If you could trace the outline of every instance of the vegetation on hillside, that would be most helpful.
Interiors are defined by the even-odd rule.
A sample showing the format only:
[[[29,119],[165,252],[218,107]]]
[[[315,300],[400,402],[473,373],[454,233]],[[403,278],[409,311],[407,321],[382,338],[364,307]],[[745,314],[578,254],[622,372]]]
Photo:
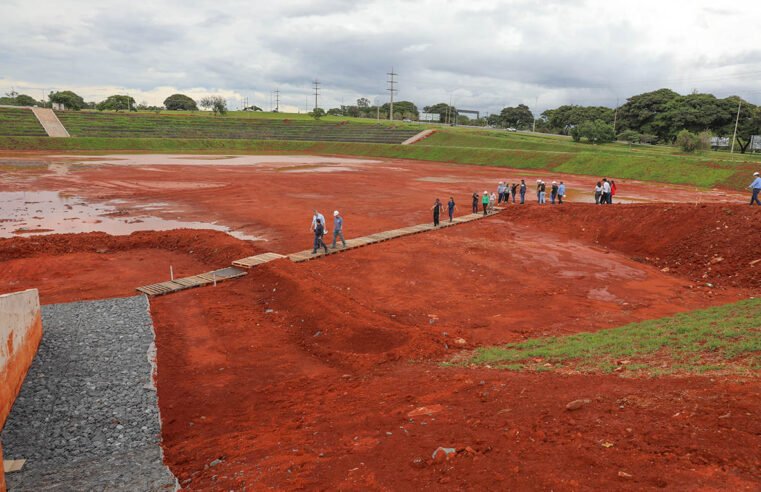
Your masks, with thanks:
[[[622,327],[589,333],[533,339],[503,346],[477,349],[469,363],[504,369],[573,372],[618,372],[622,375],[653,375],[679,373],[727,373],[749,375],[761,375],[761,299],[751,299],[732,304],[680,314],[671,317],[630,324]]]

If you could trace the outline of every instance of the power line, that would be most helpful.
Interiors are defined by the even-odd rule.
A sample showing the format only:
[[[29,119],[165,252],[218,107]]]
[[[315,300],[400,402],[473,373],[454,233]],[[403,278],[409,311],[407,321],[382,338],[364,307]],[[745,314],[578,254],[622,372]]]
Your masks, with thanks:
[[[395,73],[393,67],[392,67],[390,72],[386,74],[389,76],[388,82],[389,86],[387,90],[390,94],[390,103],[389,120],[393,120],[393,112],[394,94],[399,90],[394,88],[397,83],[394,78],[399,74]]]
[[[315,101],[314,103],[314,107],[315,109],[319,107],[318,104],[318,96],[320,95],[319,91],[320,87],[320,83],[316,78],[313,82],[314,94]]]

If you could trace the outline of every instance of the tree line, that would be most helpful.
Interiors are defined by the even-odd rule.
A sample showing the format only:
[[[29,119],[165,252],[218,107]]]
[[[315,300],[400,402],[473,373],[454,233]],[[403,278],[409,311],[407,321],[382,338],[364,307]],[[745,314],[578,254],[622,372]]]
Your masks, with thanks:
[[[437,114],[440,123],[475,125],[537,131],[571,136],[574,140],[601,143],[619,140],[642,144],[677,144],[688,150],[707,147],[712,136],[732,138],[737,124],[736,146],[742,153],[748,149],[752,136],[761,134],[761,108],[735,96],[719,98],[711,94],[694,92],[686,95],[665,88],[629,97],[618,109],[601,106],[563,105],[557,108],[545,110],[537,118],[525,104],[504,108],[499,112],[477,120],[458,114],[457,108],[443,102],[423,107],[423,112]],[[89,109],[116,111],[154,110],[197,111],[199,106],[221,115],[227,112],[226,100],[220,96],[208,96],[196,101],[184,94],[174,94],[166,98],[162,107],[136,103],[133,97],[125,95],[113,95],[100,102],[85,102],[82,97],[71,91],[58,91],[49,93],[47,101],[38,101],[28,95],[11,92],[0,98],[0,104],[9,105],[50,107],[55,103],[72,110]],[[315,113],[316,118],[323,114],[352,117],[390,119],[391,104],[371,105],[369,98],[358,98],[355,105],[344,105]],[[396,101],[393,106],[393,120],[419,120],[420,112],[412,101]],[[262,111],[256,105],[243,110]]]
[[[222,115],[228,112],[226,100],[220,96],[209,96],[201,98],[198,102],[184,94],[173,94],[165,99],[163,106],[152,106],[145,103],[137,103],[133,97],[126,95],[112,95],[99,102],[87,102],[79,95],[72,91],[66,91],[49,92],[47,100],[36,100],[30,96],[12,91],[0,98],[0,105],[51,107],[59,104],[70,110],[78,111],[84,109],[93,109],[101,111],[160,111],[165,110],[198,111],[198,106],[212,111],[216,114]],[[243,110],[262,111],[258,106],[251,106]]]

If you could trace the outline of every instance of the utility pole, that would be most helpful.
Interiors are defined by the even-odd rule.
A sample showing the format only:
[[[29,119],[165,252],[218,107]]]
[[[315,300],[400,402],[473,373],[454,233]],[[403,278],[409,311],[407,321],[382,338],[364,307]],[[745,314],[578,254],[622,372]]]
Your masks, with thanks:
[[[386,74],[390,77],[388,81],[389,86],[387,90],[390,94],[390,103],[389,120],[393,120],[393,114],[394,116],[393,110],[394,96],[395,92],[398,92],[398,89],[395,89],[395,84],[397,83],[394,78],[398,75],[394,71],[393,66],[390,72]]]
[[[314,103],[314,109],[318,108],[318,99],[319,93],[320,83],[316,78],[313,83],[314,93],[315,102]]]
[[[535,133],[536,121],[537,117],[535,113],[533,116],[533,120],[532,133]],[[538,101],[538,96],[535,96],[535,102],[534,111],[537,111]]]
[[[738,125],[739,123],[739,118],[740,114],[741,104],[741,99],[738,103],[738,109],[737,113],[735,126],[734,131],[730,153],[732,154],[733,152],[736,138]]]
[[[275,112],[279,112],[279,98],[280,94],[279,89],[276,89],[275,92],[275,102],[276,100]]]
[[[617,114],[619,106],[619,99],[617,96],[616,106],[614,114],[613,129],[615,135],[617,123]]]

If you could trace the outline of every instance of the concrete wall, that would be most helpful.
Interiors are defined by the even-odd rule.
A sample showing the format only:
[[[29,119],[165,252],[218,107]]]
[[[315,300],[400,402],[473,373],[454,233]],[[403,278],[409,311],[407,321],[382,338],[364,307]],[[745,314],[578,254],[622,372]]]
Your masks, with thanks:
[[[18,394],[25,376],[37,351],[42,335],[41,312],[37,288],[20,292],[0,295],[0,430],[3,427],[14,401]],[[0,491],[5,490],[3,473],[0,469]]]

